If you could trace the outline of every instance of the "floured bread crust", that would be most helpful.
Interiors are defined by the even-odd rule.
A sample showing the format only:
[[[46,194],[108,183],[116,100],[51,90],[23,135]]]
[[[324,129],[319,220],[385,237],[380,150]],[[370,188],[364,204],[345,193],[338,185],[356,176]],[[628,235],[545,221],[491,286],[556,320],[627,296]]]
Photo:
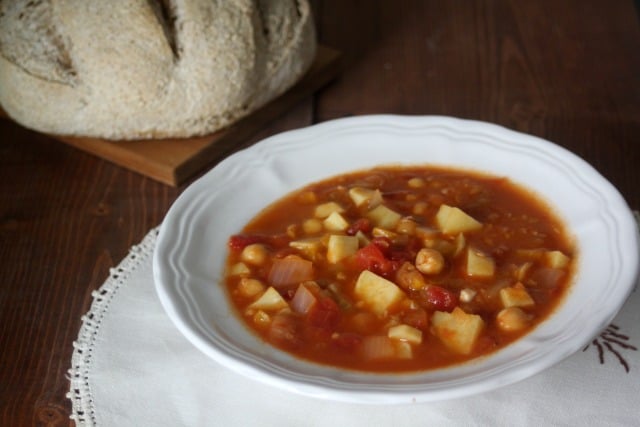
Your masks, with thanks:
[[[46,133],[118,139],[185,137],[207,134],[223,128],[258,108],[293,86],[310,66],[315,55],[316,43],[311,11],[307,0],[1,0],[0,5],[0,104],[12,118],[23,125]]]

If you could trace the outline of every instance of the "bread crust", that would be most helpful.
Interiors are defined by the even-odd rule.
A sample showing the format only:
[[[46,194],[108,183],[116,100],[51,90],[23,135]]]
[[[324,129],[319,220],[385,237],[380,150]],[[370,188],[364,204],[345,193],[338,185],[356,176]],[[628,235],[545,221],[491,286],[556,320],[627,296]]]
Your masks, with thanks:
[[[116,140],[187,137],[211,133],[232,123],[267,103],[294,85],[311,65],[316,51],[315,32],[308,0],[27,0],[3,0],[0,4],[0,104],[12,118],[26,127],[53,134],[96,137]]]

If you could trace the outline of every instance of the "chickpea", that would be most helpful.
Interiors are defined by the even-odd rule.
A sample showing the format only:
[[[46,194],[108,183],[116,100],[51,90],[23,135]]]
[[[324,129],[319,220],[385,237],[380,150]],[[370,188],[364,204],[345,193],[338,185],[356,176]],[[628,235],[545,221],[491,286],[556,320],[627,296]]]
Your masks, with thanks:
[[[531,318],[519,307],[507,307],[509,308],[502,309],[496,316],[497,325],[504,331],[512,332],[520,330],[528,326]]]
[[[249,264],[258,266],[263,264],[267,261],[268,255],[268,251],[264,245],[257,243],[246,246],[243,250],[241,254],[241,260]]]
[[[315,234],[323,230],[323,225],[321,221],[317,219],[313,218],[304,221],[302,227],[303,227],[303,231],[307,234]]]
[[[250,278],[242,278],[238,284],[237,289],[240,294],[245,297],[254,297],[263,292],[264,292],[265,288],[264,284],[260,281],[256,279]]]
[[[428,248],[422,248],[418,253],[416,257],[415,264],[416,268],[421,272],[425,274],[437,274],[441,272],[444,267],[444,258],[440,252],[434,249]]]
[[[414,235],[416,232],[417,227],[417,223],[411,217],[405,217],[400,219],[396,227],[396,231],[401,234]]]

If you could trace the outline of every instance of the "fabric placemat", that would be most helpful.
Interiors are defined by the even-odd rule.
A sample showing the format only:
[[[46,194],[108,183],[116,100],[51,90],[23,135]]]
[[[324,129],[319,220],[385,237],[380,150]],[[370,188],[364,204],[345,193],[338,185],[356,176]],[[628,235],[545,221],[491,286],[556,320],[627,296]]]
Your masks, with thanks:
[[[456,425],[527,426],[630,426],[640,423],[640,297],[636,287],[613,323],[583,349],[557,365],[524,381],[475,396],[442,402],[387,406],[360,405],[313,399],[273,388],[230,371],[199,351],[182,336],[164,312],[155,292],[152,273],[152,256],[158,232],[157,227],[147,235],[111,273],[109,278],[93,295],[94,299],[89,312],[85,315],[73,350],[68,397],[72,400],[72,418],[78,426],[342,426],[433,426]]]

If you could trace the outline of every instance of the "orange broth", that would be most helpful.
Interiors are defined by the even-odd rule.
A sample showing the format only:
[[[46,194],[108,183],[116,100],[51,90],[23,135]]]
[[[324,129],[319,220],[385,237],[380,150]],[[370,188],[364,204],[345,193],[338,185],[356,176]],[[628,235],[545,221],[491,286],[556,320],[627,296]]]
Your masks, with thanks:
[[[576,255],[575,248],[564,227],[548,205],[510,180],[462,170],[428,167],[383,167],[334,177],[297,190],[266,208],[238,234],[229,238],[226,284],[232,304],[248,327],[267,342],[298,357],[318,363],[362,371],[393,372],[426,370],[457,364],[496,351],[531,331],[551,314],[567,292]]]

